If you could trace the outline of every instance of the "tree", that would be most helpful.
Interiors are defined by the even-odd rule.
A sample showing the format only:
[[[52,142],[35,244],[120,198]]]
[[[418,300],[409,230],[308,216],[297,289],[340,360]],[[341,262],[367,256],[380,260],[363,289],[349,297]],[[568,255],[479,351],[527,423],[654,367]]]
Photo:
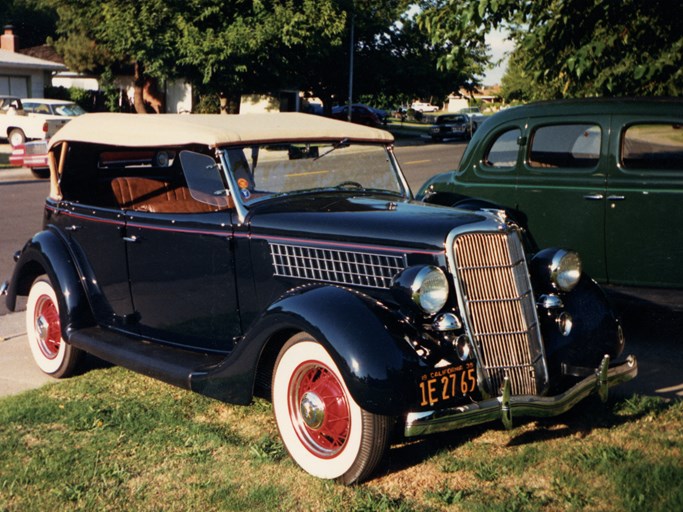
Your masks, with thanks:
[[[346,22],[346,15],[333,0],[305,0],[245,2],[226,2],[222,0],[197,0],[194,4],[203,7],[178,19],[180,31],[179,48],[180,63],[185,66],[195,83],[209,91],[235,95],[246,90],[259,93],[287,87],[306,87],[313,83],[325,96],[328,72],[336,72],[334,65],[335,51],[342,46]],[[310,69],[321,71],[316,80],[311,80]],[[324,62],[326,70],[319,65]]]
[[[481,68],[486,56],[474,45],[458,67],[438,66],[441,61],[447,62],[454,45],[446,42],[428,40],[413,16],[406,14],[410,1],[405,0],[194,0],[26,0],[56,13],[56,35],[53,43],[70,69],[107,76],[126,72],[134,75],[136,112],[146,111],[143,96],[154,79],[185,78],[203,93],[221,94],[237,103],[242,92],[272,93],[280,89],[296,89],[321,98],[328,109],[335,103],[343,103],[348,98],[350,35],[352,25],[354,30],[353,47],[355,63],[354,97],[411,98],[440,97],[462,87],[473,89],[477,83],[473,77]]]
[[[530,75],[526,70],[526,61],[528,54],[517,48],[509,57],[506,70],[501,81],[501,95],[505,103],[526,102],[536,99],[535,83]],[[539,92],[540,98],[543,95]]]
[[[551,0],[532,2],[509,0],[436,0],[424,2],[422,23],[432,36],[451,41],[462,41],[472,34],[472,26],[482,34],[503,25],[510,29],[526,73],[532,78],[537,95],[545,98],[602,95],[680,95],[683,91],[683,32],[679,18],[680,0],[625,0],[619,3],[608,0]],[[451,59],[455,59],[461,50],[454,48]],[[480,45],[482,40],[475,35],[473,41]]]
[[[43,0],[44,4],[54,8],[58,15],[56,48],[63,57],[67,66],[76,71],[101,73],[108,69],[131,68],[134,78],[134,106],[138,113],[146,112],[143,96],[146,90],[153,86],[152,78],[160,79],[174,74],[177,58],[175,39],[175,20],[185,3],[178,1],[152,0]],[[162,108],[158,101],[152,105],[158,113]],[[154,103],[154,94],[149,94]]]
[[[41,0],[2,0],[0,3],[0,29],[10,23],[14,28],[14,33],[20,37],[19,42],[22,48],[37,46],[45,43],[47,38],[55,35],[55,26],[57,18],[56,13],[51,9],[42,5]]]
[[[359,57],[359,69],[371,69],[373,73],[361,73],[359,77],[358,92],[369,96],[381,94],[389,104],[402,104],[409,103],[416,99],[422,99],[440,103],[451,93],[463,89],[472,92],[479,85],[474,76],[484,70],[473,62],[466,66],[451,68],[439,66],[439,59],[449,51],[450,45],[441,43],[434,44],[420,27],[414,17],[404,13],[399,23],[394,23],[382,37],[376,39],[375,44],[371,49],[361,51]]]

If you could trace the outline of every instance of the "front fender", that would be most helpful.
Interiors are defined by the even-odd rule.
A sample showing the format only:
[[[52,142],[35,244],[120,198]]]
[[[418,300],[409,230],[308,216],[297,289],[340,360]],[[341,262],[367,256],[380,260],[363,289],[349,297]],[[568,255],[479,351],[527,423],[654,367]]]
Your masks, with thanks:
[[[568,336],[563,336],[557,327],[556,318],[557,313],[550,312],[540,315],[541,327],[546,344],[546,353],[552,381],[559,382],[562,374],[562,365],[589,368],[596,368],[606,353],[613,361],[623,352],[624,340],[619,321],[606,295],[597,283],[584,274],[575,289],[562,295],[563,308],[559,311],[569,314],[573,320],[573,328]]]
[[[62,335],[66,340],[71,331],[87,326],[91,326],[95,324],[87,296],[83,287],[73,259],[64,240],[52,230],[44,230],[33,236],[25,245],[16,264],[11,280],[6,301],[9,310],[14,311],[16,307],[16,296],[21,295],[28,295],[32,283],[38,275],[47,274],[56,291],[59,305]]]
[[[303,330],[316,338],[330,354],[337,365],[354,400],[363,408],[376,414],[397,415],[406,411],[416,393],[413,376],[426,367],[403,336],[411,329],[379,302],[365,295],[341,287],[317,285],[294,290],[272,304],[250,330],[231,356],[218,368],[205,374],[192,376],[192,390],[231,402],[248,403],[252,397],[257,366],[270,341],[278,338],[278,333],[287,333],[287,337]],[[280,337],[278,349],[285,340]]]

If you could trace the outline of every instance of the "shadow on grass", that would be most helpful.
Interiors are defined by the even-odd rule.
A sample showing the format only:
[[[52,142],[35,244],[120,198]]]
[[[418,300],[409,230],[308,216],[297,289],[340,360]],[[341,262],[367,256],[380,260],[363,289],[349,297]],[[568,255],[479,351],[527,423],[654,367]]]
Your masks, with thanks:
[[[509,447],[540,444],[554,440],[575,438],[583,439],[596,431],[607,430],[627,424],[636,422],[652,414],[661,414],[678,404],[681,400],[668,400],[660,397],[635,394],[626,398],[612,397],[604,405],[596,395],[589,397],[564,414],[550,418],[513,418],[514,427],[509,432],[509,441],[501,441],[501,446]],[[486,424],[427,436],[413,440],[406,440],[390,449],[382,465],[377,471],[376,476],[386,475],[416,466],[434,457],[440,453],[457,449],[477,439],[490,431],[504,433],[505,429],[501,424],[494,422]]]

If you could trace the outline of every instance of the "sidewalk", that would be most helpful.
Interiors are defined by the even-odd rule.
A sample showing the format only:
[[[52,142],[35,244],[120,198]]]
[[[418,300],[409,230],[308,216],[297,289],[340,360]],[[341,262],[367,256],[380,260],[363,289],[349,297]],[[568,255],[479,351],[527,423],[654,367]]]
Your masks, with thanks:
[[[11,395],[39,387],[49,382],[55,382],[55,380],[41,372],[33,360],[27,341],[25,323],[25,312],[19,312],[0,316],[0,397]]]

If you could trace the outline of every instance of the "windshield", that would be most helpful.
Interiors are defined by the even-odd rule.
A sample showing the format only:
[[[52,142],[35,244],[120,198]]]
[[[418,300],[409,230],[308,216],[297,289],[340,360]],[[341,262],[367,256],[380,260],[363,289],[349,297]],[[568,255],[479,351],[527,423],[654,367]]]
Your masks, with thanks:
[[[57,115],[64,116],[78,116],[86,113],[86,111],[77,104],[65,104],[63,105],[55,105],[54,110]]]
[[[323,191],[349,191],[365,193],[388,193],[402,196],[407,194],[398,172],[394,166],[388,150],[383,145],[353,144],[343,140],[336,143],[277,144],[225,149],[224,155],[239,190],[239,195],[244,205],[284,194],[299,194]]]

